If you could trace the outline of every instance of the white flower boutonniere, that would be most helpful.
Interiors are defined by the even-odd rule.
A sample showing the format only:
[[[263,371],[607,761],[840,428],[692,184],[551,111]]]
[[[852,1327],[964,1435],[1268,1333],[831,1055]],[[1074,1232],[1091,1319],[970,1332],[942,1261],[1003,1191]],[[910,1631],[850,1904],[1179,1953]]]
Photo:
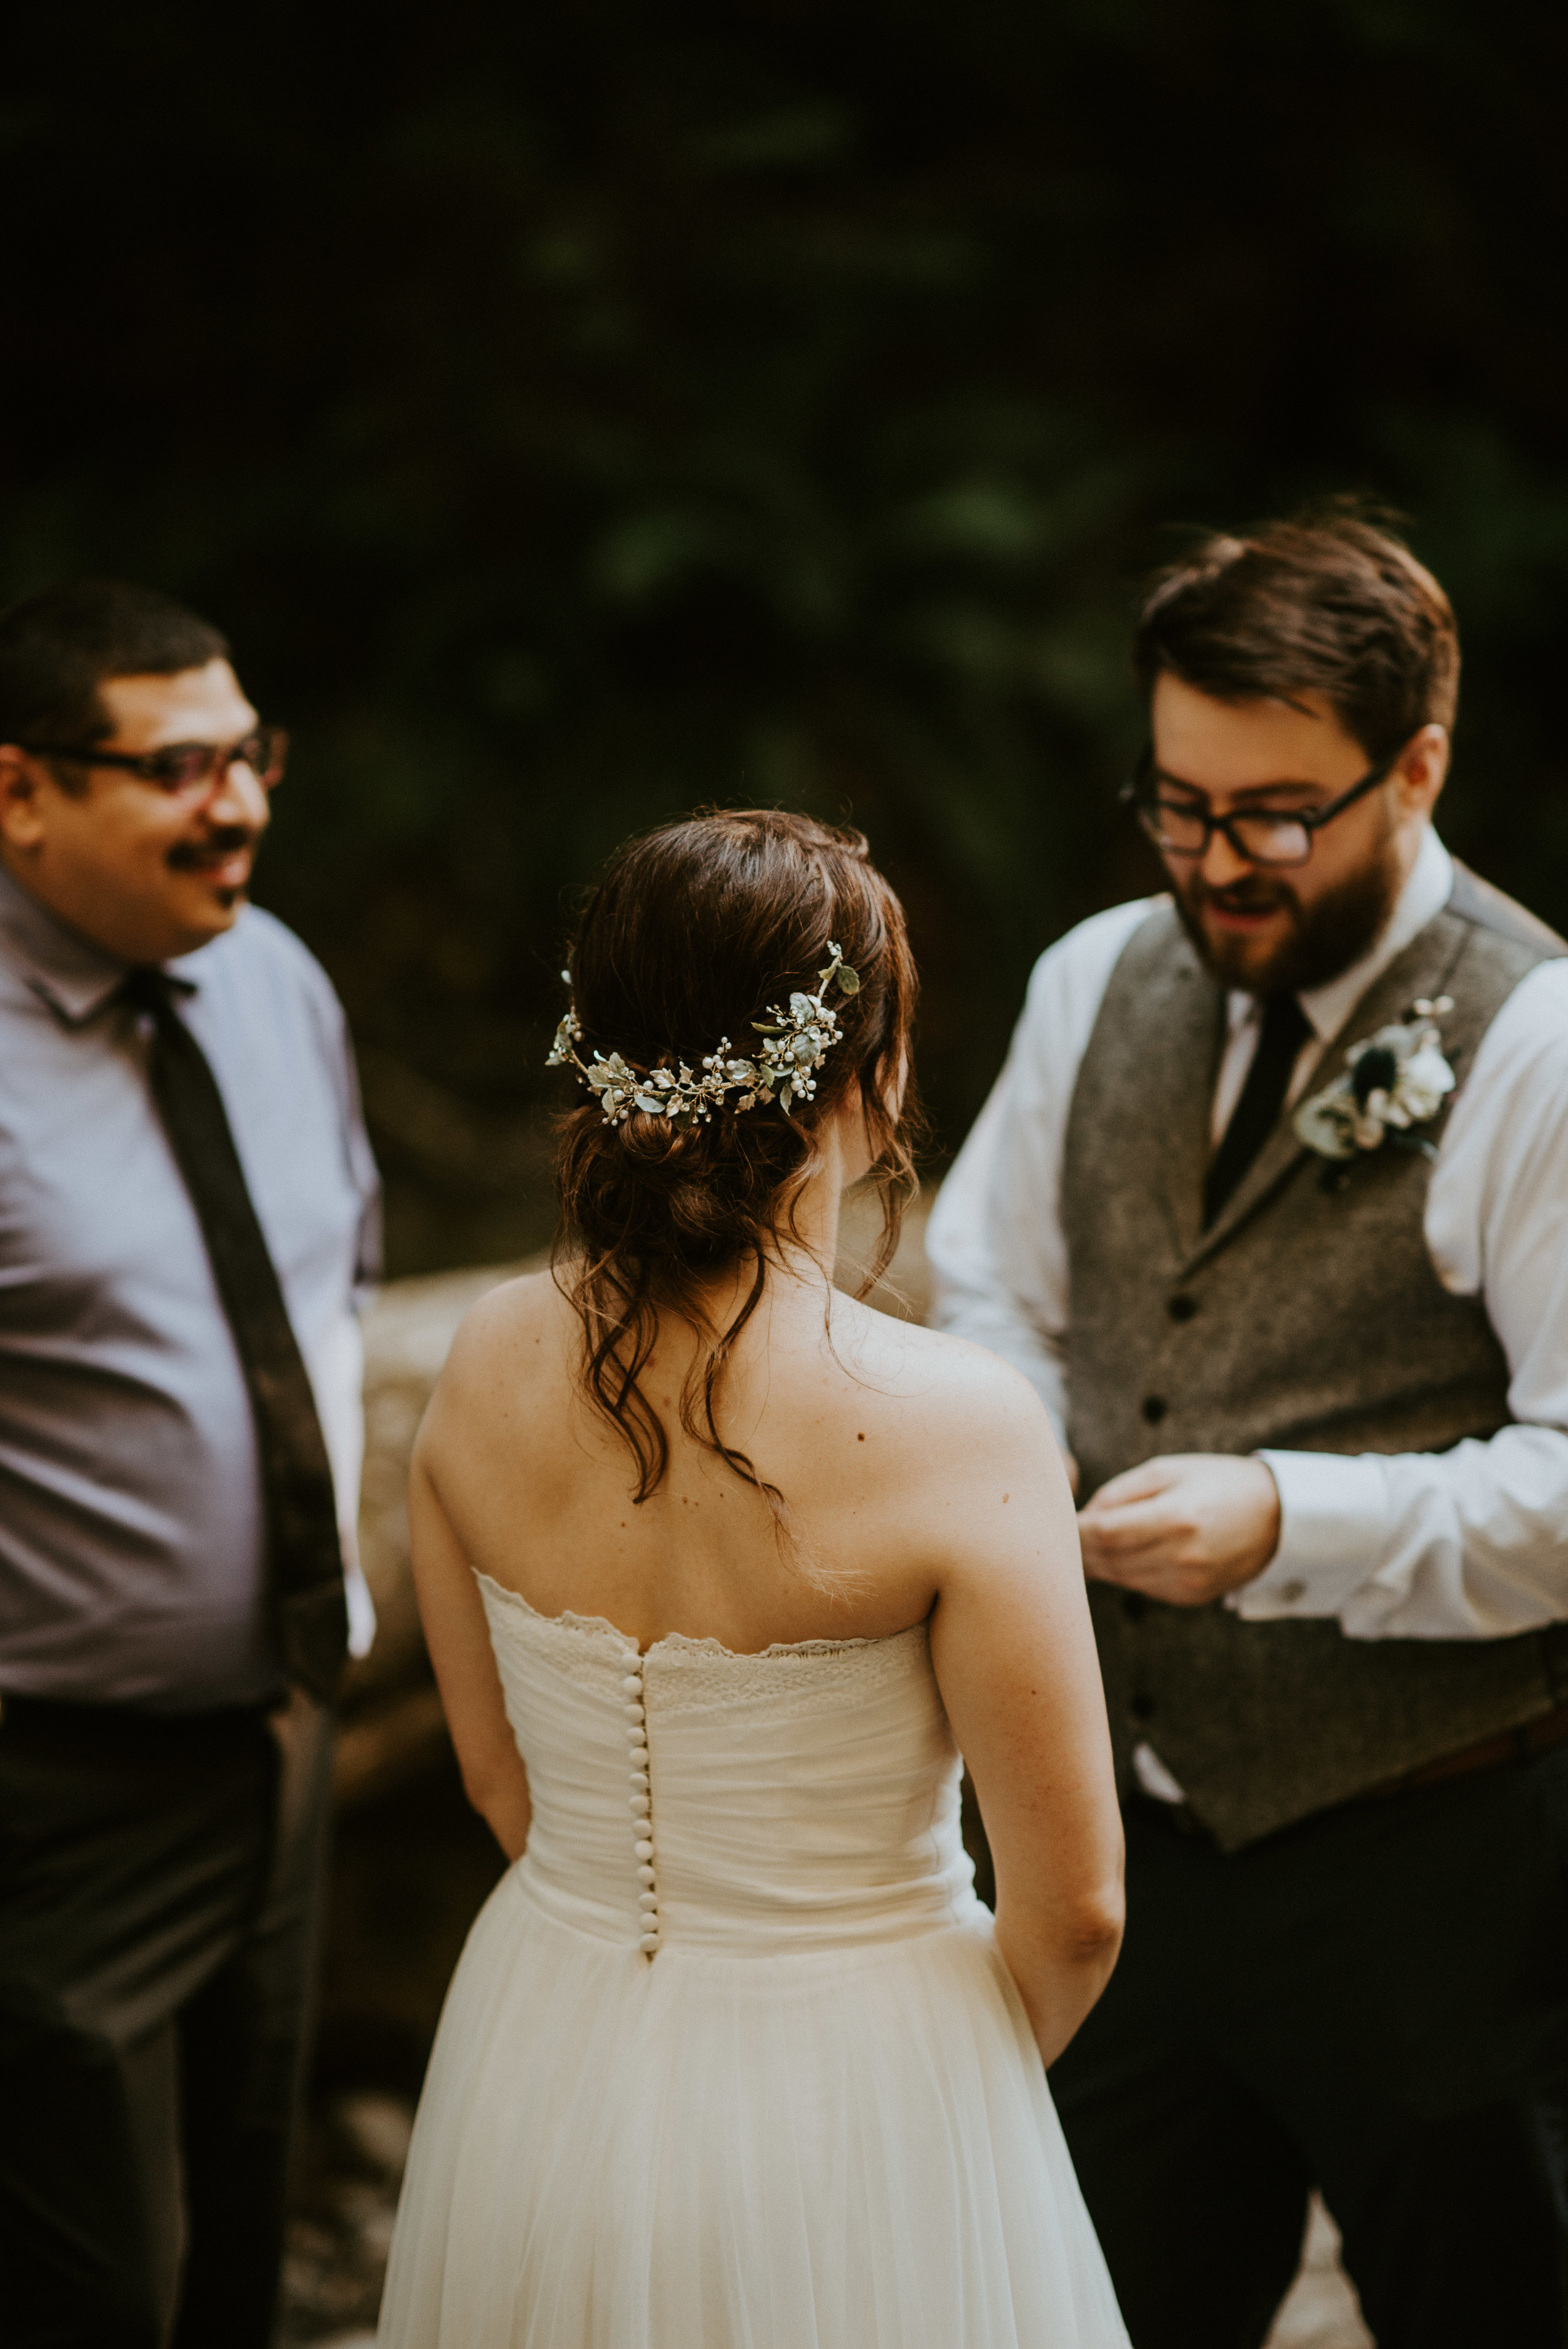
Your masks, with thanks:
[[[1442,1050],[1438,1019],[1453,1009],[1452,998],[1417,1000],[1405,1022],[1386,1026],[1348,1050],[1345,1071],[1332,1085],[1305,1101],[1295,1116],[1294,1130],[1306,1146],[1328,1160],[1346,1160],[1390,1142],[1395,1147],[1436,1157],[1433,1143],[1409,1130],[1434,1118],[1457,1080]]]

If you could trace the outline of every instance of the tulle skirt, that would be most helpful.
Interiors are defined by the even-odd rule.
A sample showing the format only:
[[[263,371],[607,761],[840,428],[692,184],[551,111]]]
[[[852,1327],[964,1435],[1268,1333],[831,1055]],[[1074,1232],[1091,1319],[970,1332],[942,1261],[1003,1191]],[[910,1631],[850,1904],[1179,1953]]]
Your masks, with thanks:
[[[971,1922],[847,1949],[766,1957],[665,1946],[655,1959],[563,1924],[534,1905],[513,1870],[478,1919],[449,1992],[421,2102],[393,2246],[379,2337],[384,2349],[1126,2349],[1127,2339],[1016,1991],[994,1949],[989,1913],[977,1907]]]

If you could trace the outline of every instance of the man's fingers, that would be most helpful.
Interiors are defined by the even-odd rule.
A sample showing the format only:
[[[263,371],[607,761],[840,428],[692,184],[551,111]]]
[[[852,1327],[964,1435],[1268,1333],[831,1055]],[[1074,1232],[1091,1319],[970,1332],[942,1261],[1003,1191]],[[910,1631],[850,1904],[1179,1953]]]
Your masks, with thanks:
[[[1187,1603],[1191,1576],[1178,1568],[1162,1550],[1152,1550],[1120,1557],[1110,1557],[1087,1565],[1087,1578],[1176,1604]]]
[[[1106,1480],[1085,1506],[1087,1510],[1098,1510],[1103,1506],[1119,1506],[1133,1500],[1145,1499],[1169,1490],[1177,1480],[1181,1465],[1174,1457],[1160,1455]]]
[[[1136,1547],[1084,1546],[1083,1552],[1086,1572],[1109,1578],[1141,1576],[1168,1570],[1176,1563],[1169,1546],[1157,1541]]]
[[[1277,1539],[1280,1511],[1266,1469],[1253,1461],[1194,1455],[1167,1455],[1110,1481],[1097,1493],[1079,1516],[1078,1524],[1086,1570],[1092,1578],[1179,1605],[1202,1605],[1261,1571]]]
[[[1113,1555],[1124,1555],[1179,1539],[1190,1538],[1193,1529],[1189,1515],[1172,1509],[1163,1495],[1127,1503],[1113,1509],[1087,1511],[1079,1516],[1080,1540],[1087,1549],[1090,1544]]]
[[[1214,1595],[1211,1579],[1197,1562],[1158,1542],[1130,1552],[1084,1552],[1087,1578],[1178,1606],[1200,1604]]]
[[[1085,1552],[1086,1578],[1122,1588],[1148,1589],[1151,1576],[1159,1572],[1140,1556],[1120,1557],[1109,1553],[1094,1556]]]

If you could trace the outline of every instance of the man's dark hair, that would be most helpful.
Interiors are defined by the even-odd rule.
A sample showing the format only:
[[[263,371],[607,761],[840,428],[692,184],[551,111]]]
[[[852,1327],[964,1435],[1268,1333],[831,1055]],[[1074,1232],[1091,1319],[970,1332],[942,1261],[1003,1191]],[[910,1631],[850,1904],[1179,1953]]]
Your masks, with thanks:
[[[1285,521],[1266,523],[1241,536],[1212,534],[1157,578],[1141,611],[1134,639],[1134,664],[1147,698],[1164,671],[1223,702],[1269,698],[1297,703],[1307,691],[1326,695],[1344,729],[1376,762],[1393,757],[1425,723],[1454,724],[1460,655],[1452,609],[1440,585],[1391,531],[1346,502]]]
[[[171,675],[229,657],[229,645],[218,630],[175,599],[149,586],[108,580],[77,579],[51,587],[0,612],[0,743],[46,742],[83,747],[103,740],[113,729],[98,690],[107,678],[134,675]],[[57,766],[57,780],[66,788],[86,788],[80,771]]]

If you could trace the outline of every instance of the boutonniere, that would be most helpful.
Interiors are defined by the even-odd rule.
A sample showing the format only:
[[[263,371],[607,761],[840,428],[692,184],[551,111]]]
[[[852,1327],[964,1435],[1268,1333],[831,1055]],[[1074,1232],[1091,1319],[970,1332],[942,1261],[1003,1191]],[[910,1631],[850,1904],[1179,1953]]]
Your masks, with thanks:
[[[1397,1148],[1436,1158],[1434,1143],[1409,1130],[1432,1119],[1456,1083],[1454,1073],[1443,1052],[1437,1019],[1454,1009],[1451,997],[1416,1000],[1404,1022],[1385,1026],[1347,1050],[1345,1071],[1329,1087],[1307,1099],[1297,1111],[1293,1124],[1297,1137],[1309,1148],[1328,1160],[1346,1160],[1388,1143]]]

